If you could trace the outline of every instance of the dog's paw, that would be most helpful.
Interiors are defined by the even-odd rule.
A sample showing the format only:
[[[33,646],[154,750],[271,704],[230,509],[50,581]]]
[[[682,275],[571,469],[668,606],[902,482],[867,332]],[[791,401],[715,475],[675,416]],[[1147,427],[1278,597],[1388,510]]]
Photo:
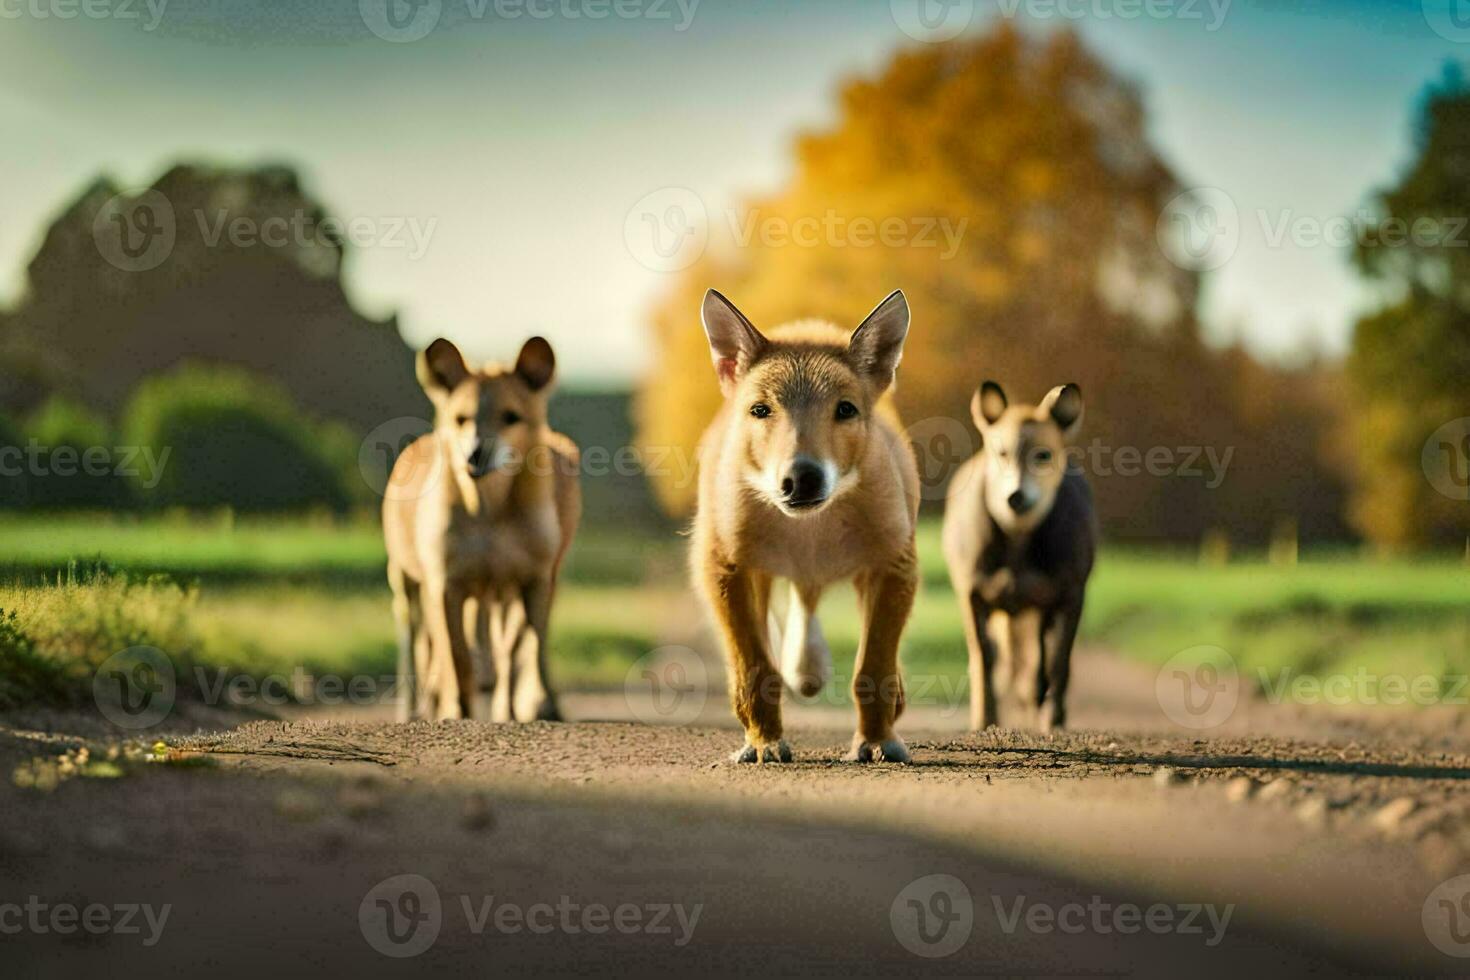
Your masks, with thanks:
[[[748,742],[739,750],[730,756],[730,760],[735,763],[756,763],[775,762],[786,763],[792,761],[791,749],[783,738],[775,743],[767,743],[759,748]]]
[[[523,722],[536,721],[546,721],[559,722],[563,720],[555,699],[548,697],[537,701],[525,701],[518,705],[514,712],[514,720]]]
[[[909,763],[910,757],[907,747],[902,738],[895,734],[889,738],[878,742],[865,741],[860,733],[854,737],[852,748],[842,759],[848,762],[880,762]]]

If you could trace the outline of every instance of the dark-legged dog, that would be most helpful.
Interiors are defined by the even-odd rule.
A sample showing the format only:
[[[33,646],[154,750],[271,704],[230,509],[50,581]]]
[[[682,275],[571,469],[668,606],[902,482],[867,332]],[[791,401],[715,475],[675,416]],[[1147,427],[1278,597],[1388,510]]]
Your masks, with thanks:
[[[1054,388],[1038,406],[1009,406],[1000,385],[988,381],[975,394],[970,408],[983,442],[980,451],[958,469],[950,485],[943,527],[943,547],[953,586],[961,604],[970,658],[971,724],[977,730],[997,723],[996,696],[1012,691],[1046,731],[1065,727],[1069,663],[1095,553],[1097,533],[1090,489],[1083,475],[1067,467],[1066,449],[1080,426],[1084,406],[1079,388],[1070,384]]]

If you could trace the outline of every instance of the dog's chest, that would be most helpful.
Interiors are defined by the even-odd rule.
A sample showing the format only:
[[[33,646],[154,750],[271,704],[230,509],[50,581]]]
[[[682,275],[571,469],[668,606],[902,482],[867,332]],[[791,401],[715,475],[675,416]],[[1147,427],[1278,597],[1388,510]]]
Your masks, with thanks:
[[[766,524],[748,529],[746,555],[749,564],[771,575],[814,586],[852,577],[864,566],[867,550],[863,536],[846,522],[820,515],[807,519],[778,518]]]
[[[1010,545],[1002,539],[989,541],[977,560],[976,575],[976,586],[982,598],[990,605],[1009,612],[1053,606],[1058,601],[1059,584],[1054,574],[1037,566],[1025,544]]]
[[[549,507],[513,518],[484,520],[467,514],[452,520],[445,536],[445,566],[451,578],[483,584],[508,584],[528,581],[548,573],[556,551],[558,535],[554,512]]]

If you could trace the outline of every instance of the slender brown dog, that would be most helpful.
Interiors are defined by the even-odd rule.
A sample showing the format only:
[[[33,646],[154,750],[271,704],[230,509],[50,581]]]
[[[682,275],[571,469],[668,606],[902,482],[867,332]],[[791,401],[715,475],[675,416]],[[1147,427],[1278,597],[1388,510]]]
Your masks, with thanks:
[[[833,581],[854,581],[864,622],[852,687],[860,719],[848,761],[908,761],[908,749],[893,728],[905,702],[898,661],[899,640],[913,604],[918,576],[914,542],[920,486],[914,457],[886,393],[892,385],[909,324],[909,308],[901,291],[889,295],[851,334],[825,322],[798,322],[763,334],[723,296],[711,289],[703,302],[703,322],[725,402],[701,440],[698,509],[692,535],[692,577],[712,612],[729,659],[733,708],[745,731],[745,745],[732,756],[738,762],[790,761],[781,718],[782,680],[772,656],[770,595],[774,578],[788,579],[791,591],[781,659],[787,683],[806,696],[814,695],[830,675],[830,656],[815,617],[819,596]]]
[[[436,339],[417,358],[417,377],[435,409],[434,430],[411,444],[395,463],[382,511],[399,641],[400,717],[473,718],[501,721],[557,718],[557,704],[546,678],[548,622],[559,569],[576,529],[581,510],[577,446],[548,427],[547,405],[555,369],[555,356],[547,340],[532,336],[511,368],[493,364],[472,371],[451,341]]]
[[[997,694],[1013,694],[1044,731],[1065,727],[1071,655],[1096,547],[1097,531],[1090,489],[1082,472],[1067,465],[1067,449],[1080,427],[1084,404],[1079,388],[1069,383],[1052,389],[1039,405],[1009,405],[1000,385],[987,381],[976,391],[970,408],[982,440],[981,450],[956,471],[949,486],[942,535],[943,547],[953,585],[960,602],[970,656],[971,724],[977,730],[997,723]]]

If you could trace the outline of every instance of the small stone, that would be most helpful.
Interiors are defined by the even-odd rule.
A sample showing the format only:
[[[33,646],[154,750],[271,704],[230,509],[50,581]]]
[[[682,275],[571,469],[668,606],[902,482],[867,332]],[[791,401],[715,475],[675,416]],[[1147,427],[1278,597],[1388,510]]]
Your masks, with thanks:
[[[1257,785],[1255,781],[1249,777],[1241,776],[1232,779],[1227,783],[1225,792],[1227,800],[1232,803],[1239,803],[1248,800],[1255,794]]]
[[[1258,792],[1258,799],[1265,801],[1279,799],[1285,796],[1290,792],[1291,786],[1287,780],[1278,779],[1265,784]]]
[[[1184,778],[1172,767],[1164,766],[1155,770],[1152,776],[1154,784],[1161,787],[1167,787],[1181,783]]]
[[[1405,819],[1417,809],[1417,802],[1409,797],[1400,797],[1393,800],[1375,812],[1371,819],[1372,825],[1378,830],[1386,834],[1392,835],[1400,832]]]
[[[1323,826],[1326,822],[1328,807],[1327,800],[1321,797],[1310,797],[1295,808],[1295,815],[1301,822],[1310,826]]]
[[[480,832],[492,829],[495,824],[494,814],[485,795],[480,793],[476,793],[467,797],[461,809],[461,825],[465,830]]]

